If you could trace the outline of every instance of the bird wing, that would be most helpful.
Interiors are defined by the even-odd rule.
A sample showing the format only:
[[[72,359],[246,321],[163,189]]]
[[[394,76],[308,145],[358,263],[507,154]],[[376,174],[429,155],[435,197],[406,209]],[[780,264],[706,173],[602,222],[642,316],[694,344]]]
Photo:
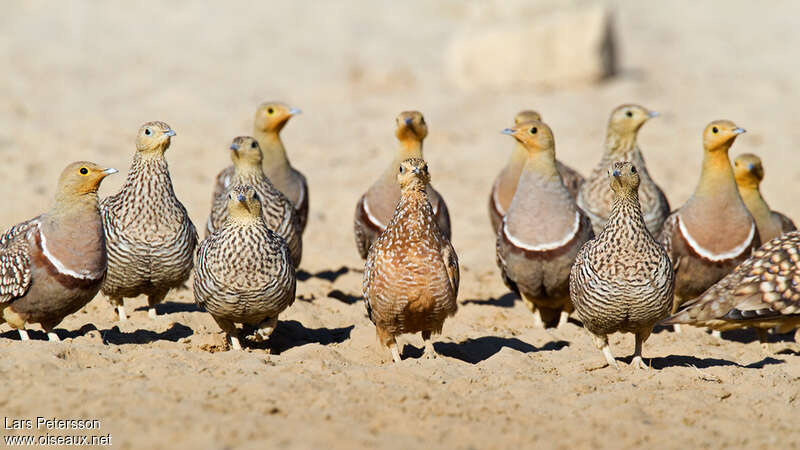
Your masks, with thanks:
[[[219,192],[215,189],[214,195],[212,199],[211,211],[210,211],[206,226],[206,236],[210,236],[215,231],[221,227],[227,217],[227,194],[229,187],[225,187]],[[219,179],[225,171],[223,171],[218,177],[217,189],[220,187]],[[230,181],[228,178],[228,184]]]
[[[442,196],[436,190],[431,187],[433,195],[429,197],[431,205],[435,214],[435,218],[441,232],[448,241],[452,239],[452,234],[450,217],[448,208]]]
[[[298,172],[296,173],[301,181],[300,192],[297,204],[294,205],[299,221],[299,225],[301,233],[306,227],[309,209],[309,194],[307,182],[305,176]]]
[[[660,234],[657,239],[657,240],[664,248],[673,266],[673,270],[677,273],[680,260],[676,260],[675,256],[673,253],[673,238],[677,230],[679,217],[676,210],[665,220]]]
[[[25,294],[30,286],[32,278],[29,241],[27,237],[29,231],[39,225],[36,218],[16,225],[0,236],[0,304],[8,302]]]
[[[224,196],[228,189],[230,184],[233,173],[233,166],[228,166],[220,172],[217,176],[215,180],[215,185],[212,197],[212,205],[218,197]]]
[[[357,248],[362,259],[366,259],[368,254],[369,248],[371,244],[369,238],[366,228],[371,228],[376,234],[380,234],[382,229],[369,220],[369,216],[364,207],[364,204],[366,200],[366,194],[361,197],[356,206],[354,218],[354,231]]]
[[[448,241],[444,243],[442,250],[442,255],[444,260],[445,266],[449,280],[453,289],[454,297],[457,297],[460,281],[460,275],[457,255],[451,243]]]
[[[786,232],[798,230],[795,224],[790,218],[783,214],[773,210],[772,214],[780,220],[782,228],[782,232],[786,233]]]
[[[567,165],[557,160],[556,163],[558,171],[562,179],[563,183],[573,198],[577,198],[581,187],[585,180],[585,179],[578,171]]]

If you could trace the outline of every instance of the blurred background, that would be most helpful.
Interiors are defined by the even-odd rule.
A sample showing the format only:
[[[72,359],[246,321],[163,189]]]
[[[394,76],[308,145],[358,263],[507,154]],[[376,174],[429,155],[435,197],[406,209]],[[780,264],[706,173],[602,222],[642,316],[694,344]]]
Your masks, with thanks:
[[[636,102],[663,114],[643,127],[639,140],[654,179],[664,187],[674,208],[691,194],[699,173],[702,128],[712,119],[729,118],[749,131],[734,144],[730,155],[751,151],[763,156],[766,176],[762,191],[773,208],[800,218],[800,206],[794,201],[799,172],[794,149],[800,138],[798,107],[797,3],[774,1],[767,7],[755,7],[752,2],[518,1],[409,0],[401,2],[234,1],[223,4],[184,1],[123,3],[92,1],[50,2],[42,1],[4,2],[9,13],[0,17],[0,155],[0,192],[4,199],[3,227],[39,212],[50,199],[58,172],[71,160],[89,159],[124,172],[103,185],[103,194],[117,191],[132,156],[134,136],[141,122],[163,119],[178,132],[167,155],[176,189],[197,224],[203,224],[208,213],[213,176],[229,162],[228,145],[233,136],[250,133],[253,113],[262,100],[282,100],[305,111],[284,129],[284,141],[293,164],[309,177],[312,210],[306,249],[330,249],[306,260],[312,268],[345,263],[358,265],[350,228],[354,202],[390,160],[394,149],[393,118],[402,109],[420,109],[431,126],[425,149],[435,184],[452,206],[455,244],[464,261],[491,269],[493,246],[486,215],[486,198],[493,176],[504,165],[513,142],[499,133],[519,109],[536,108],[555,131],[558,157],[587,174],[600,158],[609,110],[621,103]]]

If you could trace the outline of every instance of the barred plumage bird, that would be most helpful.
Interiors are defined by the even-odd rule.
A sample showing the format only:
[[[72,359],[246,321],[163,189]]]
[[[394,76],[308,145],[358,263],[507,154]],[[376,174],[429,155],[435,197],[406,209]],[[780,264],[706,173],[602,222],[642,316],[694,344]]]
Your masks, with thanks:
[[[304,230],[307,222],[309,207],[309,197],[306,179],[303,174],[294,168],[289,161],[285,148],[280,137],[280,133],[290,118],[301,113],[299,109],[291,108],[281,102],[266,102],[259,105],[255,115],[253,136],[257,139],[263,153],[262,167],[265,175],[269,178],[273,185],[289,199],[295,207],[298,218],[301,234]],[[225,202],[227,189],[231,186],[231,178],[234,172],[234,166],[229,166],[219,173],[216,178],[213,198],[223,197],[221,202]]]
[[[302,233],[296,211],[288,198],[275,187],[264,173],[262,167],[262,152],[258,143],[253,137],[241,136],[233,139],[230,147],[234,170],[230,178],[230,185],[219,195],[213,198],[212,207],[207,224],[206,237],[224,224],[228,216],[229,193],[234,186],[241,185],[253,186],[262,204],[261,209],[266,226],[284,239],[288,244],[295,268],[300,265],[302,254]]]
[[[800,231],[791,231],[775,238],[763,245],[733,271],[692,301],[685,303],[677,313],[663,321],[664,324],[688,324],[710,328],[721,331],[746,327],[755,327],[762,346],[767,350],[766,330],[775,327],[780,334],[800,327]]]
[[[401,197],[394,213],[386,228],[370,248],[365,267],[363,282],[363,292],[369,317],[375,325],[380,344],[390,348],[395,363],[401,359],[396,340],[396,335],[421,332],[425,345],[425,356],[431,358],[436,356],[430,339],[432,334],[440,334],[446,317],[456,314],[457,306],[456,300],[459,284],[459,270],[457,256],[450,242],[440,230],[429,202],[426,188],[430,180],[427,164],[421,159],[415,158],[402,161],[398,170],[397,179],[401,187]]]
[[[669,314],[672,304],[675,276],[669,257],[661,245],[655,241],[646,226],[638,196],[640,178],[635,164],[627,162],[615,162],[610,172],[610,186],[614,194],[611,207],[611,213],[604,229],[597,237],[583,246],[571,270],[570,283],[570,295],[578,316],[593,339],[595,344],[603,353],[609,365],[618,369],[618,365],[609,347],[608,334],[622,332],[635,334],[635,347],[632,363],[637,368],[648,368],[642,359],[642,346],[652,331],[654,325]]]
[[[495,179],[491,191],[489,201],[489,215],[495,233],[499,228],[503,218],[510,205],[518,184],[521,173],[527,159],[527,151],[521,143],[515,141],[509,161]],[[556,159],[556,167],[565,186],[573,198],[577,198],[580,188],[584,181],[584,177],[574,169]],[[532,121],[542,121],[541,116],[538,112],[531,110],[522,110],[514,118],[515,125]]]
[[[639,195],[643,216],[648,229],[653,236],[657,236],[670,212],[670,207],[666,197],[650,176],[641,151],[637,143],[638,132],[644,123],[659,114],[638,105],[627,104],[618,107],[612,112],[609,119],[605,144],[605,151],[600,161],[582,186],[577,199],[578,206],[584,210],[592,221],[595,234],[600,234],[610,213],[613,194],[607,181],[607,170],[615,161],[631,161],[636,167],[641,180]]]
[[[760,244],[759,237],[755,222],[739,195],[729,158],[728,152],[736,137],[745,131],[729,120],[712,121],[705,129],[703,134],[704,156],[700,178],[694,193],[687,202],[669,216],[658,239],[664,246],[672,261],[676,273],[675,298],[673,312],[683,303],[698,296],[729,273],[739,264],[749,257]]]
[[[734,161],[734,173],[740,196],[755,220],[761,242],[766,242],[786,232],[796,230],[796,226],[792,220],[780,212],[772,211],[762,196],[759,186],[764,177],[764,171],[761,160],[757,155],[746,153],[737,156]]]
[[[106,237],[108,256],[108,272],[102,287],[102,292],[117,309],[121,321],[125,321],[124,298],[145,294],[148,298],[150,318],[156,316],[155,304],[162,302],[170,289],[182,287],[192,272],[194,251],[198,241],[197,233],[182,203],[176,198],[164,153],[168,148],[175,133],[165,122],[147,122],[140,127],[136,141],[136,151],[124,185],[118,193],[100,201],[100,210]]]
[[[261,210],[263,202],[252,186],[239,184],[228,190],[227,194],[229,211],[223,224],[200,244],[194,275],[194,292],[196,303],[207,310],[227,335],[233,349],[241,349],[236,323],[255,327],[255,340],[266,340],[278,324],[278,315],[294,302],[296,285],[295,272],[288,246],[283,238],[268,228],[263,219]]]
[[[81,161],[68,165],[60,175],[54,204],[49,211],[12,227],[0,236],[0,324],[4,321],[18,331],[22,340],[27,340],[26,323],[40,323],[51,341],[59,340],[53,329],[68,315],[76,312],[92,300],[100,289],[107,266],[106,247],[102,224],[99,214],[97,190],[102,180],[117,169],[104,169],[93,163]]]
[[[569,313],[573,310],[569,295],[569,277],[570,269],[581,246],[593,236],[591,222],[579,209],[565,186],[556,166],[554,137],[548,125],[538,121],[528,121],[503,131],[514,137],[526,150],[526,159],[514,197],[497,233],[496,244],[497,262],[506,285],[521,297],[526,306],[533,312],[536,325],[541,328],[565,324]]]
[[[392,217],[396,206],[401,197],[400,188],[397,183],[396,176],[402,161],[413,158],[422,159],[422,145],[428,131],[423,115],[417,111],[406,111],[400,113],[396,119],[396,135],[399,145],[394,159],[387,169],[359,200],[356,206],[354,221],[354,231],[357,248],[362,259],[367,258],[369,248],[385,228]],[[447,240],[451,240],[451,232],[449,212],[446,203],[439,193],[428,184],[427,193],[439,228]]]

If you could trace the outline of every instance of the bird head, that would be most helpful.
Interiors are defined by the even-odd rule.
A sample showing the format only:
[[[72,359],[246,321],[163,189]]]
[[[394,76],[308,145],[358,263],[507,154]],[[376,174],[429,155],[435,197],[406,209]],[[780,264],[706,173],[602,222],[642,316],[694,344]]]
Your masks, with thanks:
[[[621,135],[632,134],[636,134],[645,122],[652,118],[656,117],[660,114],[656,112],[635,104],[626,104],[618,107],[613,110],[610,116],[608,126],[609,130]]]
[[[396,130],[395,134],[398,140],[402,141],[411,140],[420,142],[424,140],[428,133],[427,125],[421,112],[417,111],[403,111],[396,118]]]
[[[548,125],[543,122],[535,120],[516,124],[511,128],[504,129],[501,133],[507,134],[513,137],[522,144],[527,149],[529,153],[540,152],[554,152],[554,139],[552,131]]]
[[[234,138],[230,146],[231,154],[231,158],[235,167],[261,167],[263,155],[260,146],[255,138],[248,136],[240,136],[235,138]]]
[[[758,188],[758,187],[764,176],[764,171],[761,160],[758,156],[750,153],[746,153],[736,156],[734,163],[734,171],[737,184],[740,186],[752,188]]]
[[[235,221],[253,220],[252,219],[261,217],[261,205],[260,200],[253,187],[249,185],[243,185],[239,184],[231,188],[228,194],[228,207],[229,217]]]
[[[514,120],[515,125],[518,124],[527,122],[532,121],[542,121],[542,117],[541,117],[540,113],[534,110],[522,110],[515,115]]]
[[[610,185],[616,196],[634,192],[638,192],[638,188],[640,183],[640,178],[636,168],[630,161],[620,161],[613,164],[609,171]]]
[[[417,158],[412,158],[401,161],[397,178],[402,190],[412,187],[424,189],[426,185],[430,182],[430,176],[427,164],[423,159]]]
[[[264,132],[279,132],[284,126],[290,118],[303,112],[298,109],[289,107],[285,104],[278,102],[266,102],[259,105],[255,115],[254,127],[257,131]]]
[[[115,169],[111,168],[103,168],[94,163],[85,161],[79,161],[70,164],[63,170],[59,178],[58,185],[58,196],[81,196],[85,194],[96,194],[100,184],[106,176],[119,172]]]
[[[734,122],[727,120],[717,120],[708,124],[705,129],[703,135],[703,143],[704,147],[707,152],[713,152],[722,150],[727,151],[738,136],[746,131],[742,128],[738,127]]]
[[[156,121],[144,123],[139,129],[136,142],[137,150],[140,152],[165,151],[169,146],[171,142],[171,137],[177,135],[166,122]]]

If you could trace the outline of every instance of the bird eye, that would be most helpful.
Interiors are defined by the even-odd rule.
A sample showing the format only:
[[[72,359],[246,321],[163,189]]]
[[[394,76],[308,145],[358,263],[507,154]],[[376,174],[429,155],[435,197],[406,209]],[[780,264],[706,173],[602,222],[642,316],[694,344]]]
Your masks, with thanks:
[[[148,128],[146,128],[145,131],[145,135],[149,136],[150,134],[151,136],[151,130]]]
[[[255,142],[254,140],[251,144],[251,148],[255,149],[257,146],[256,140]]]
[[[627,112],[626,110],[626,116],[630,118],[631,116],[632,118],[633,114],[629,109]]]
[[[530,134],[537,134],[538,130],[537,127],[533,127],[529,130],[530,132]]]
[[[716,134],[719,131],[717,127],[716,126],[712,128],[712,132]]]
[[[401,174],[405,172],[405,170],[403,166],[402,167],[401,165],[399,170]]]
[[[80,174],[85,175],[87,175],[89,171],[88,170],[86,167],[81,167],[79,170]]]
[[[631,166],[631,173],[635,174],[637,171],[635,166]]]
[[[275,111],[274,108],[270,107],[269,109],[268,107],[267,113],[271,115],[274,114]]]

